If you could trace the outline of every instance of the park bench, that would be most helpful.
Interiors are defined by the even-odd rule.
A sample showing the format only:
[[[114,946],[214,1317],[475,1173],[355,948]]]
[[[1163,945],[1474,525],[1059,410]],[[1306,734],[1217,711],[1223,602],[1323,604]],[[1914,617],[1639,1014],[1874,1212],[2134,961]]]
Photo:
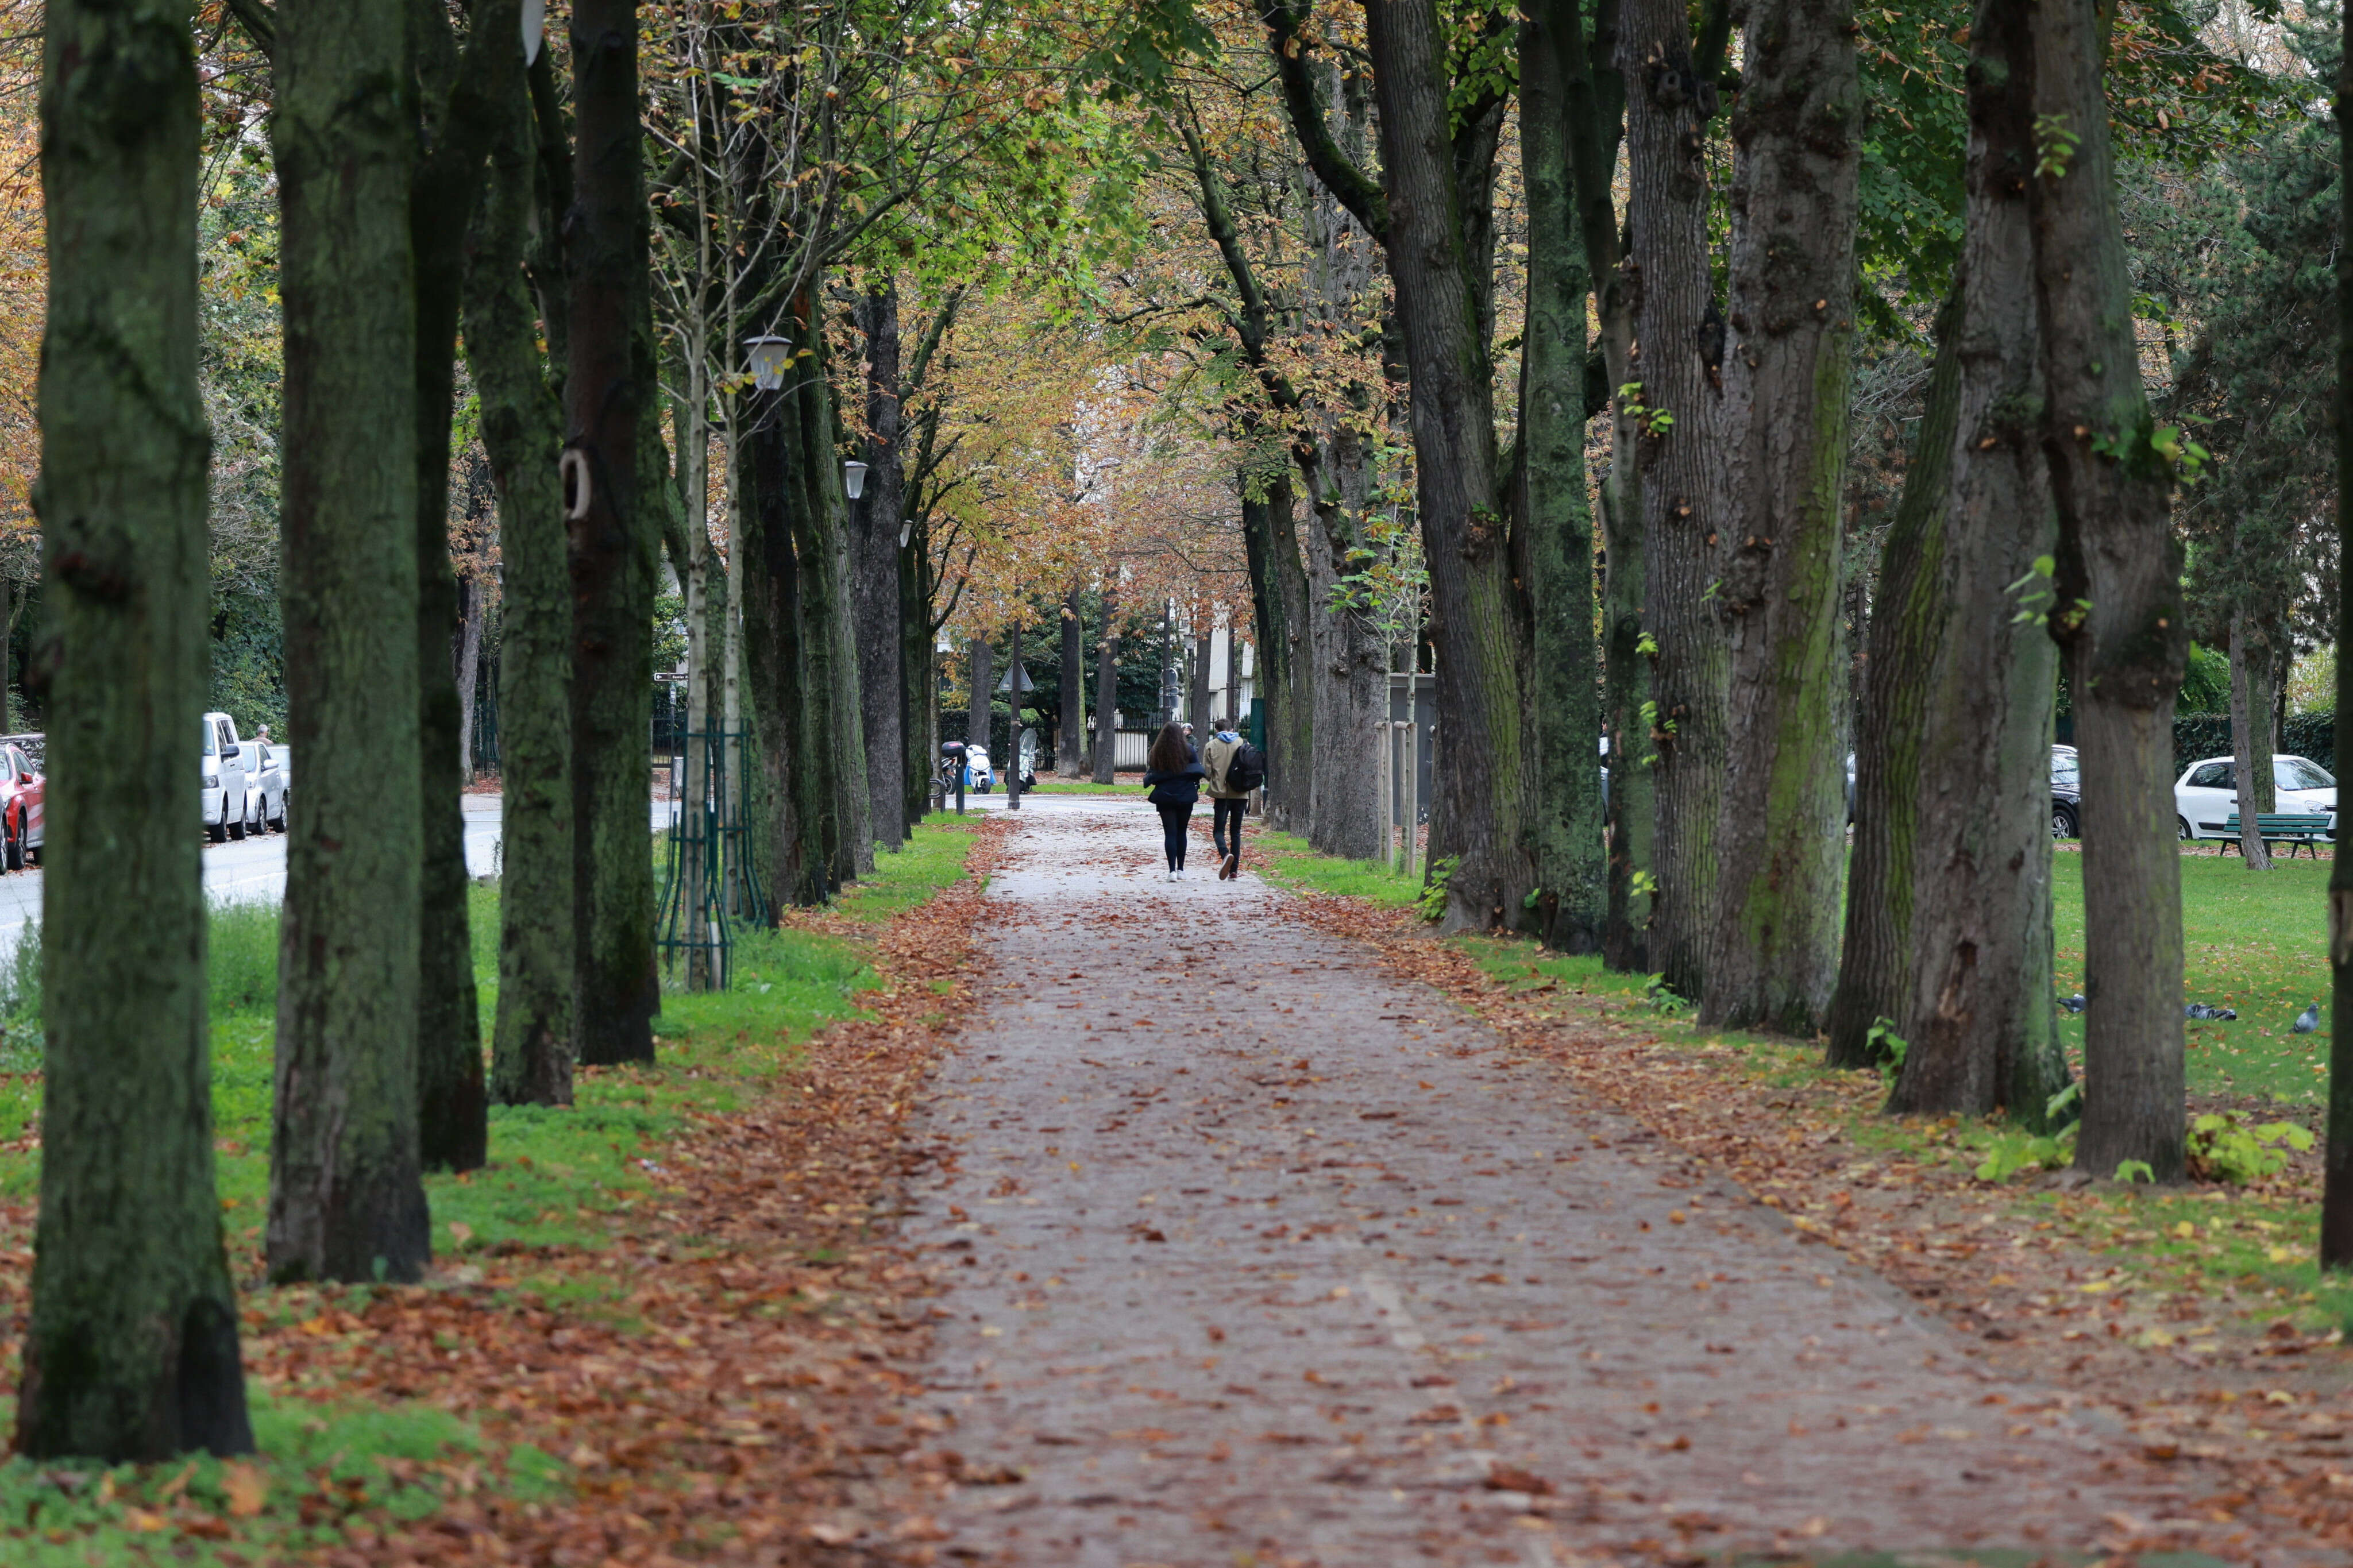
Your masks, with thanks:
[[[2268,845],[2275,841],[2284,841],[2289,844],[2288,854],[2292,858],[2296,845],[2301,844],[2313,858],[2316,859],[2316,842],[2327,837],[2330,819],[2327,815],[2299,814],[2260,814],[2255,820],[2259,835]],[[2222,854],[2237,847],[2241,817],[2234,812],[2227,818],[2224,827],[2231,836],[2223,841]]]

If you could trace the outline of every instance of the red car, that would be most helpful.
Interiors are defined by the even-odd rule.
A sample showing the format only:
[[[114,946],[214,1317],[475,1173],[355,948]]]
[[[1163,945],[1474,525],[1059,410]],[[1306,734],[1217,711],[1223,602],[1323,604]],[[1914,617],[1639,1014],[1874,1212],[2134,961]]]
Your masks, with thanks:
[[[38,866],[45,839],[44,808],[45,779],[27,756],[24,747],[12,742],[0,744],[0,829],[5,829],[5,869],[22,870],[28,863]]]

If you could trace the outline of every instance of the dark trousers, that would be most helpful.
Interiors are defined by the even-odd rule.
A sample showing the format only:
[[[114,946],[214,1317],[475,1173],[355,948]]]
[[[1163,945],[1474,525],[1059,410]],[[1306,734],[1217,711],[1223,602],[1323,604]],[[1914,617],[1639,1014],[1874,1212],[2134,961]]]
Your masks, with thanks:
[[[1180,870],[1184,868],[1188,821],[1192,807],[1191,804],[1176,805],[1160,804],[1157,808],[1163,826],[1166,852],[1170,870]]]
[[[1245,798],[1213,798],[1213,842],[1221,859],[1229,854],[1238,858],[1240,847],[1242,821],[1247,802]]]

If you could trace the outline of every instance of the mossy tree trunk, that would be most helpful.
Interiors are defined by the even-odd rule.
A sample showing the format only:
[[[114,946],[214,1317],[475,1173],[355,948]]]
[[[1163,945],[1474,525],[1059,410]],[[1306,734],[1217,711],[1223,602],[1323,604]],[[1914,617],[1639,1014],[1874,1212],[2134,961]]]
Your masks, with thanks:
[[[798,668],[801,617],[798,564],[794,552],[786,424],[787,392],[757,389],[745,395],[738,459],[741,492],[746,497],[735,579],[742,601],[744,676],[757,731],[764,837],[761,857],[769,879],[772,907],[822,903],[826,889],[823,864],[810,855],[802,825],[804,769],[795,766],[805,737]]]
[[[42,526],[53,664],[43,963],[45,1041],[39,1200],[30,1308],[16,1409],[16,1449],[27,1458],[154,1462],[192,1447],[229,1455],[253,1448],[215,1178],[205,966],[206,916],[186,764],[206,697],[208,589],[206,509],[209,440],[197,386],[196,200],[200,107],[189,6],[166,0],[99,5],[52,0],[44,13],[41,119],[47,297],[39,384],[42,471],[34,500]]]
[[[2050,746],[2058,658],[2043,617],[2052,609],[2047,575],[2057,532],[2040,417],[2042,326],[2035,295],[2031,198],[2019,175],[2035,158],[2031,78],[2000,68],[2017,41],[2015,13],[1989,7],[1972,37],[1965,247],[1950,342],[1959,381],[1943,451],[1921,456],[1947,475],[1941,539],[1917,590],[1926,605],[1922,665],[1886,673],[1917,682],[1908,896],[1912,972],[1905,1007],[1893,1015],[1909,1047],[1889,1106],[1899,1111],[1983,1115],[2001,1110],[2037,1129],[2069,1073],[2056,1037],[2051,903]]]
[[[1601,945],[1604,962],[1615,971],[1647,972],[1655,816],[1655,744],[1650,735],[1651,654],[1644,646],[1645,561],[1640,464],[1633,459],[1641,432],[1628,404],[1612,400],[1612,459],[1598,488],[1603,531],[1603,722],[1609,740],[1609,786],[1606,799],[1608,905]],[[1616,66],[1619,0],[1597,0],[1589,41],[1580,16],[1568,16],[1556,30],[1576,213],[1594,292],[1604,384],[1614,388],[1636,378],[1634,308],[1639,291],[1626,268],[1613,187],[1625,117],[1625,79]]]
[[[1728,686],[1716,887],[1699,1013],[1704,1026],[1768,1028],[1810,1038],[1820,1027],[1835,981],[1843,839],[1847,682],[1842,632],[1842,497],[1848,439],[1862,101],[1852,0],[1750,0],[1742,79],[1733,126],[1736,158],[1727,347],[1724,353],[1723,572],[1715,606],[1725,627]]]
[[[655,417],[640,324],[649,319],[649,221],[641,164],[636,0],[582,0],[571,15],[575,128],[574,204],[565,217],[569,338],[565,395],[565,454],[573,477],[565,496],[573,520],[574,665],[572,691],[575,857],[575,1025],[581,1062],[598,1066],[653,1059],[651,1020],[659,1005],[653,946],[654,894],[649,848],[650,756],[647,729],[651,668],[650,603],[658,539],[651,495],[641,494],[642,422]]]
[[[2186,1143],[2182,929],[2171,745],[2173,709],[2187,658],[2180,551],[2169,521],[2170,465],[2153,445],[2155,427],[2141,375],[2104,89],[2105,15],[2089,5],[2017,5],[2025,15],[2023,50],[2012,50],[2011,74],[2031,81],[2037,165],[2029,172],[2044,381],[2042,430],[2059,522],[2056,623],[2067,644],[2083,779],[2084,900],[2099,916],[2087,923],[2084,1118],[2075,1163],[2102,1179],[2137,1161],[2161,1184],[2183,1178]]]
[[[2232,612],[2228,628],[2235,806],[2241,821],[2240,843],[2246,870],[2270,870],[2270,858],[2256,821],[2258,815],[2276,809],[2272,730],[2273,686],[2275,661],[2268,637],[2255,617],[2242,608]]]
[[[1312,712],[1300,686],[1299,668],[1309,605],[1307,581],[1297,542],[1293,486],[1287,463],[1271,476],[1246,472],[1240,476],[1240,510],[1257,641],[1256,691],[1264,703],[1267,821],[1270,826],[1288,832],[1305,827],[1313,748]],[[1262,487],[1260,495],[1250,493],[1254,483]]]
[[[1608,869],[1596,739],[1601,730],[1596,661],[1593,542],[1584,457],[1587,301],[1590,289],[1568,146],[1567,33],[1582,26],[1574,0],[1538,0],[1520,26],[1521,136],[1527,217],[1528,290],[1521,404],[1522,530],[1518,552],[1532,608],[1533,659],[1524,694],[1535,801],[1535,929],[1546,944],[1571,953],[1599,951],[1609,915]]]
[[[280,281],[286,342],[282,428],[282,608],[290,728],[303,751],[303,788],[291,794],[280,960],[268,1264],[274,1279],[417,1279],[429,1258],[429,1226],[418,1158],[417,1051],[422,826],[417,773],[384,761],[417,755],[419,740],[417,537],[416,300],[409,221],[416,112],[406,9],[397,0],[291,0],[279,9],[272,138],[281,205]]]
[[[1722,321],[1712,298],[1704,128],[1715,91],[1694,79],[1688,13],[1682,0],[1625,0],[1617,58],[1627,102],[1629,256],[1637,346],[1619,409],[1639,432],[1630,451],[1639,473],[1644,574],[1643,623],[1655,647],[1649,752],[1655,755],[1655,884],[1651,912],[1649,963],[1680,995],[1704,995],[1704,946],[1715,900],[1727,670],[1725,641],[1712,599],[1724,571],[1719,504]]]
[[[1866,1068],[1886,1058],[1891,1048],[1872,1037],[1874,1026],[1898,1028],[1910,1002],[1914,952],[1914,864],[1920,805],[1920,747],[1927,686],[1944,622],[1938,599],[1955,455],[1953,442],[1961,393],[1963,355],[1958,339],[1963,285],[1957,283],[1939,312],[1929,385],[1898,505],[1883,544],[1879,579],[1868,625],[1862,699],[1857,735],[1853,838],[1848,873],[1841,958],[1827,1019],[1829,1066]]]
[[[499,495],[503,626],[499,676],[502,784],[500,981],[493,1031],[491,1093],[499,1103],[570,1104],[573,1097],[574,991],[576,984],[573,885],[575,851],[571,758],[572,611],[567,533],[557,465],[563,433],[561,404],[545,381],[536,337],[539,316],[523,271],[534,200],[534,124],[516,59],[505,124],[493,139],[491,169],[467,283],[464,323],[470,374],[480,402],[480,426]]]

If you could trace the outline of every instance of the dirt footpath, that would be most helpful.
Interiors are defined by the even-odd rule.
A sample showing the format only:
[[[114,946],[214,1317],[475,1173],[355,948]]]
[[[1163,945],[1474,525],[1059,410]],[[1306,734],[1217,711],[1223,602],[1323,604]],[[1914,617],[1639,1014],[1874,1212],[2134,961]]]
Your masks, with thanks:
[[[1726,1553],[2003,1548],[2094,1552],[2161,1533],[2192,1545],[2201,1527],[2113,1422],[1972,1366],[1952,1332],[1637,1125],[1595,1106],[1430,990],[1386,976],[1374,957],[1285,918],[1282,895],[1250,878],[1220,885],[1205,844],[1187,882],[1162,881],[1151,812],[1106,805],[1027,819],[991,888],[984,989],[971,1025],[934,1082],[923,1137],[942,1163],[912,1194],[904,1237],[943,1271],[926,1382],[965,1477],[941,1515],[946,1555],[1031,1565],[1545,1563]]]

